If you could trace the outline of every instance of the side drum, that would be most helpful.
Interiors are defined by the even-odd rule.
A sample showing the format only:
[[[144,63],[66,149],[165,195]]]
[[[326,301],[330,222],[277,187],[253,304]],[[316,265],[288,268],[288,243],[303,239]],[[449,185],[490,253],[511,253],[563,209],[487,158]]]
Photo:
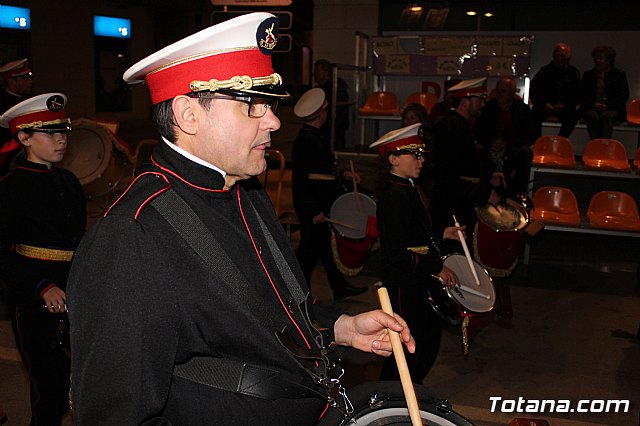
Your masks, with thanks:
[[[350,399],[354,407],[354,412],[346,418],[335,410],[330,410],[324,418],[319,422],[317,426],[335,426],[412,425],[403,391],[400,382],[367,382],[347,391],[347,395]],[[423,424],[438,426],[473,426],[472,423],[454,411],[448,401],[437,398],[422,386],[414,385]]]
[[[377,239],[378,235],[376,211],[376,203],[372,197],[362,193],[349,192],[341,195],[332,204],[329,221],[334,231],[332,237],[332,246],[333,256],[337,267],[345,276],[354,276],[361,272],[373,246]]]
[[[94,121],[84,119],[72,120],[72,130],[68,134],[67,150],[63,160],[58,165],[74,173],[82,185],[88,200],[96,199],[112,195],[118,189],[124,190],[129,182],[131,173],[131,164],[124,154],[114,149],[114,137],[105,127]]]
[[[505,277],[511,274],[517,263],[527,237],[524,230],[529,223],[529,213],[523,205],[511,199],[507,199],[505,203],[496,206],[490,205],[476,209],[478,218],[473,239],[475,258],[489,272],[492,277]]]

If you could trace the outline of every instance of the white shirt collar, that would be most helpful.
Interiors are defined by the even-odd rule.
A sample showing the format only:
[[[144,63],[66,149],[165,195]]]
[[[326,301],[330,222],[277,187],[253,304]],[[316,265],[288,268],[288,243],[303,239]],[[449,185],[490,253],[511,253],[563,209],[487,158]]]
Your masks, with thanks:
[[[192,161],[206,167],[216,171],[221,174],[223,178],[226,177],[226,172],[211,164],[193,155],[181,148],[175,144],[162,137],[162,140],[170,147],[178,153]]]

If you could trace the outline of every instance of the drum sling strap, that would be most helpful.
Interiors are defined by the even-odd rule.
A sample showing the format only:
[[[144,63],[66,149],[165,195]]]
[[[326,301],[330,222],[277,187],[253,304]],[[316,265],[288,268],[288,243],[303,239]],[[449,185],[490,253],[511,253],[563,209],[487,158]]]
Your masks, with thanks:
[[[195,357],[184,364],[176,364],[174,368],[175,376],[208,386],[264,399],[288,398],[293,399],[314,397],[327,401],[331,398],[321,387],[316,388],[308,386],[302,378],[285,377],[282,373],[230,359],[207,357]],[[174,190],[169,190],[152,200],[151,204],[222,281],[227,283],[229,288],[236,292],[239,298],[251,303],[241,290],[248,287],[241,273],[192,208]],[[289,279],[284,280],[298,307],[306,299],[301,287],[291,284]],[[251,305],[255,312],[261,313],[260,317],[268,318],[259,303]],[[286,262],[278,248],[273,254],[281,269],[280,262]],[[275,244],[265,225],[261,223],[270,247]],[[286,334],[286,328],[284,333],[279,333],[279,340],[283,343],[280,337]],[[289,347],[283,344],[284,347],[295,355]],[[292,278],[294,273],[289,269]]]

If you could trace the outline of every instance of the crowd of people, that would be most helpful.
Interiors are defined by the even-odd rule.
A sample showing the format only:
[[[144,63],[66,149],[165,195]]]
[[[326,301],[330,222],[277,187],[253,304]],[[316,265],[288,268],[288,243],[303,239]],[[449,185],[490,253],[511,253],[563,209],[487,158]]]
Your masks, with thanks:
[[[86,233],[85,199],[77,177],[56,165],[64,156],[71,122],[65,111],[67,95],[56,92],[33,96],[33,76],[25,59],[8,63],[0,69],[5,88],[1,95],[0,206],[0,278],[9,286],[14,336],[24,365],[29,374],[32,424],[57,424],[72,411],[75,424],[200,424],[214,418],[217,424],[313,425],[328,411],[349,411],[348,392],[340,384],[339,347],[350,347],[388,357],[392,352],[389,331],[398,332],[405,347],[412,380],[421,384],[437,358],[442,321],[429,306],[429,286],[453,288],[462,284],[455,272],[443,264],[443,256],[472,246],[477,206],[495,205],[526,190],[534,143],[544,120],[559,120],[561,135],[569,136],[580,118],[585,121],[591,137],[610,137],[614,123],[625,121],[629,90],[625,72],[615,67],[615,49],[600,45],[593,50],[594,68],[581,75],[570,63],[571,49],[566,43],[555,46],[551,63],[540,69],[531,82],[531,108],[518,96],[515,78],[508,76],[498,78],[493,99],[487,96],[486,78],[447,81],[444,99],[430,113],[417,103],[404,109],[401,128],[372,143],[386,167],[384,188],[376,197],[382,261],[380,275],[398,317],[374,310],[352,316],[316,299],[310,291],[313,267],[321,259],[336,301],[368,290],[351,285],[336,266],[332,253],[329,209],[340,193],[360,183],[358,174],[338,168],[329,141],[333,124],[336,148],[346,147],[348,88],[338,78],[336,122],[330,123],[328,110],[333,101],[330,61],[315,62],[315,85],[298,100],[293,112],[304,122],[293,146],[293,203],[300,222],[300,243],[295,253],[256,177],[266,169],[265,151],[281,123],[275,114],[279,101],[290,99],[269,57],[277,39],[274,15],[256,12],[202,30],[139,61],[123,75],[127,84],[147,83],[153,106],[153,121],[162,139],[129,188]],[[392,358],[385,359],[380,380],[399,380],[399,372]]]

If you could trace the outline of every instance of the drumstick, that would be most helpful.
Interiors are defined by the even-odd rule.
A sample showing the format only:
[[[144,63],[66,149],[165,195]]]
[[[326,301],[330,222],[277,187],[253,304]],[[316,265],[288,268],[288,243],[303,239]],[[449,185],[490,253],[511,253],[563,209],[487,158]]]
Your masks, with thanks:
[[[411,420],[413,426],[422,426],[422,422],[414,387],[411,379],[399,334],[396,332],[388,329],[389,336],[391,342],[396,363],[400,376],[401,382],[410,416]],[[384,286],[378,289],[378,295],[382,309],[387,314],[394,316],[387,290]]]
[[[464,237],[461,231],[459,229],[457,232],[465,254],[469,267],[474,277],[477,286],[480,286],[480,282],[476,271],[472,261],[471,256]],[[456,227],[460,227],[456,217],[453,214],[454,223]]]
[[[463,284],[459,284],[458,287],[468,292],[477,296],[482,297],[488,300],[492,297],[474,289]],[[444,279],[438,275],[434,275],[432,274],[431,276],[437,279],[443,284],[444,284]]]
[[[357,228],[354,226],[344,222],[325,217],[325,221],[351,229],[355,230],[359,230],[361,229]]]
[[[361,206],[358,192],[357,183],[355,178],[355,174],[353,160],[349,160],[352,178],[353,188],[355,196],[355,202],[357,210],[359,211],[361,210]]]

